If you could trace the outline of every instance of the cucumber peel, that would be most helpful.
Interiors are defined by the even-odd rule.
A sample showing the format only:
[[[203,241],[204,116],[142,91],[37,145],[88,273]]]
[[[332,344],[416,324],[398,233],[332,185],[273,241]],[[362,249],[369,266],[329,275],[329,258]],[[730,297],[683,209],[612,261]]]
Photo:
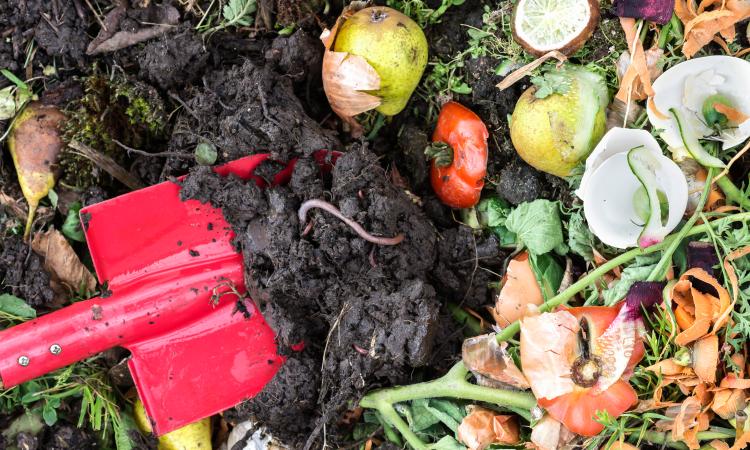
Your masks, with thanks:
[[[690,155],[698,162],[705,167],[722,168],[726,167],[725,163],[718,158],[713,156],[702,146],[693,130],[689,128],[681,112],[674,108],[670,108],[669,111],[672,115],[677,125],[683,144]]]
[[[640,182],[648,197],[648,211],[645,224],[638,238],[638,243],[639,247],[644,248],[658,243],[664,240],[670,230],[662,224],[662,219],[661,204],[657,188],[659,184],[656,173],[661,164],[653,153],[643,146],[639,146],[629,150],[627,156],[628,164],[632,172]]]

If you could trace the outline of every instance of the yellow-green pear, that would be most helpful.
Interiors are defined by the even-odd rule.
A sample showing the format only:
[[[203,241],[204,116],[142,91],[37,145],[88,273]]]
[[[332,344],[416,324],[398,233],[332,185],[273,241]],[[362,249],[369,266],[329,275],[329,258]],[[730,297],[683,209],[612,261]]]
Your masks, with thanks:
[[[336,35],[333,50],[363,57],[380,77],[380,89],[370,93],[381,98],[383,102],[375,109],[383,114],[391,116],[399,113],[406,105],[410,97],[420,80],[427,63],[428,53],[428,44],[422,29],[409,17],[392,8],[375,6],[361,9],[346,20],[340,27]]]
[[[579,66],[568,65],[563,68],[536,79],[539,84],[528,88],[518,100],[511,118],[510,133],[513,144],[520,157],[530,165],[538,170],[562,177],[570,175],[573,168],[586,158],[604,134],[606,126],[606,108],[609,99],[606,84],[602,77]]]

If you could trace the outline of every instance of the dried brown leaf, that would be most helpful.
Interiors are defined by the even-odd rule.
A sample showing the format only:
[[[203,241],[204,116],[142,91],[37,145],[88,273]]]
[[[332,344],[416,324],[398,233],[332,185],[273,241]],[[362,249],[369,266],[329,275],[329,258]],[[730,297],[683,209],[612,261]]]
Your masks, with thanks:
[[[57,229],[51,229],[46,232],[35,234],[31,244],[34,251],[44,258],[44,266],[48,270],[55,280],[65,285],[69,292],[77,292],[82,288],[90,292],[96,288],[97,282],[95,278],[83,264],[64,236]]]

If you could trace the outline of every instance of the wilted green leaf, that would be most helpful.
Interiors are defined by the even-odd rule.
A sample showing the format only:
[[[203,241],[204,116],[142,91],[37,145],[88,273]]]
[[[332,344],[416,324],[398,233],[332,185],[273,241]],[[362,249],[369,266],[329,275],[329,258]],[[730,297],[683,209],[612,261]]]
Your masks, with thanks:
[[[588,227],[585,223],[580,211],[572,214],[568,222],[568,245],[571,251],[581,256],[587,261],[594,261],[594,239],[593,235]]]
[[[548,200],[541,199],[530,202],[524,203],[515,208],[508,216],[505,225],[508,230],[516,234],[520,242],[524,244],[530,253],[539,255],[560,247],[563,243],[562,225],[557,204]]]
[[[14,92],[16,86],[9,86],[0,90],[0,120],[6,120],[10,119],[14,117],[16,112],[16,102]]]
[[[462,94],[467,95],[471,93],[473,89],[464,82],[461,83],[452,87],[451,90],[456,93],[458,94]]]
[[[531,77],[531,82],[538,88],[534,94],[535,98],[543,99],[553,94],[566,94],[572,85],[572,81],[570,76],[563,72],[558,72],[550,71],[540,76]]]
[[[250,19],[250,15],[256,11],[257,7],[256,0],[230,0],[224,7],[222,11],[223,18],[231,25],[247,26],[251,25]]]
[[[36,310],[27,304],[24,300],[9,294],[0,294],[0,312],[1,312],[24,319],[31,319],[36,317]]]
[[[635,258],[634,262],[623,270],[620,279],[609,289],[603,292],[604,305],[610,306],[614,304],[625,297],[633,284],[638,281],[645,281],[660,259],[662,253],[654,253],[654,254],[639,256]]]

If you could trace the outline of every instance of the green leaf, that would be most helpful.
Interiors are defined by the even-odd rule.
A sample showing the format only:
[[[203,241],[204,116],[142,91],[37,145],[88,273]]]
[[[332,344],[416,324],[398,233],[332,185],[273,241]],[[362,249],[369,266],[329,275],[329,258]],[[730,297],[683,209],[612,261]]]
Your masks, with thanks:
[[[53,208],[53,210],[56,210],[57,208],[59,198],[58,195],[54,190],[55,189],[50,189],[48,193],[48,197]]]
[[[132,450],[136,449],[136,443],[131,436],[135,433],[139,433],[135,422],[131,414],[124,412],[120,412],[120,420],[114,422],[114,433],[116,449],[119,450]]]
[[[223,18],[228,22],[226,26],[232,25],[249,26],[250,24],[249,16],[257,10],[256,0],[229,0],[222,10]]]
[[[482,227],[495,227],[505,225],[506,220],[511,209],[510,205],[504,200],[497,197],[493,197],[482,200],[477,206],[477,210],[479,222]]]
[[[631,265],[625,268],[622,272],[620,279],[609,289],[603,292],[604,304],[609,307],[625,297],[631,286],[638,281],[645,281],[649,276],[651,272],[660,259],[662,253],[658,252],[650,255],[637,256]]]
[[[456,439],[450,436],[445,436],[438,441],[438,442],[431,444],[426,447],[429,450],[466,450],[466,447],[458,442]]]
[[[460,425],[462,418],[456,419],[452,413],[458,410],[458,407],[450,402],[444,401],[440,401],[443,403],[436,403],[440,400],[430,400],[428,405],[424,407],[436,418],[455,433]],[[444,411],[444,409],[455,408],[455,410],[448,411]]]
[[[537,255],[530,253],[529,262],[541,289],[545,300],[555,296],[561,284],[564,274],[564,269],[551,254],[545,254]]]
[[[57,423],[58,417],[56,410],[48,404],[42,409],[42,416],[45,423],[49,426],[53,426]]]
[[[27,84],[10,71],[6,69],[0,69],[0,73],[13,83],[20,89],[29,90],[29,88]]]
[[[560,218],[558,204],[548,200],[540,199],[532,202],[523,203],[513,210],[508,216],[505,223],[506,228],[517,235],[519,241],[525,245],[529,252],[538,255],[549,252],[563,244],[562,224]]]
[[[16,112],[16,102],[14,94],[15,86],[9,86],[0,90],[0,120],[6,120],[10,119],[14,117]]]
[[[61,230],[64,236],[72,240],[80,242],[85,242],[85,236],[82,229],[79,216],[79,213],[82,206],[80,202],[75,202],[69,206],[69,210]]]
[[[572,214],[568,222],[568,246],[572,252],[579,255],[589,262],[594,260],[594,237],[590,230],[586,224],[580,211]]]
[[[462,94],[466,95],[471,93],[473,89],[464,82],[463,82],[458,85],[452,87],[451,90],[456,93],[458,94]]]
[[[467,414],[464,408],[451,401],[442,399],[431,399],[429,403],[430,406],[448,415],[457,422],[461,422]]]
[[[566,94],[572,85],[572,79],[568,74],[561,72],[550,71],[540,76],[531,77],[531,81],[537,88],[534,96],[539,99],[543,99],[554,94]]]
[[[212,165],[217,161],[218,155],[217,151],[214,145],[206,142],[202,142],[197,145],[195,151],[195,158],[197,163],[201,165]]]
[[[422,431],[436,424],[440,423],[440,419],[436,417],[428,408],[428,399],[419,399],[413,401],[410,408],[411,412],[411,417],[410,428],[416,432]]]
[[[31,319],[36,317],[36,310],[27,304],[24,300],[9,294],[0,294],[0,311],[23,319]]]
[[[500,245],[506,246],[515,244],[517,240],[516,234],[508,230],[505,224],[508,216],[511,211],[510,205],[503,199],[495,197],[482,200],[476,207],[479,226],[484,228],[488,228],[497,236],[500,241]]]

